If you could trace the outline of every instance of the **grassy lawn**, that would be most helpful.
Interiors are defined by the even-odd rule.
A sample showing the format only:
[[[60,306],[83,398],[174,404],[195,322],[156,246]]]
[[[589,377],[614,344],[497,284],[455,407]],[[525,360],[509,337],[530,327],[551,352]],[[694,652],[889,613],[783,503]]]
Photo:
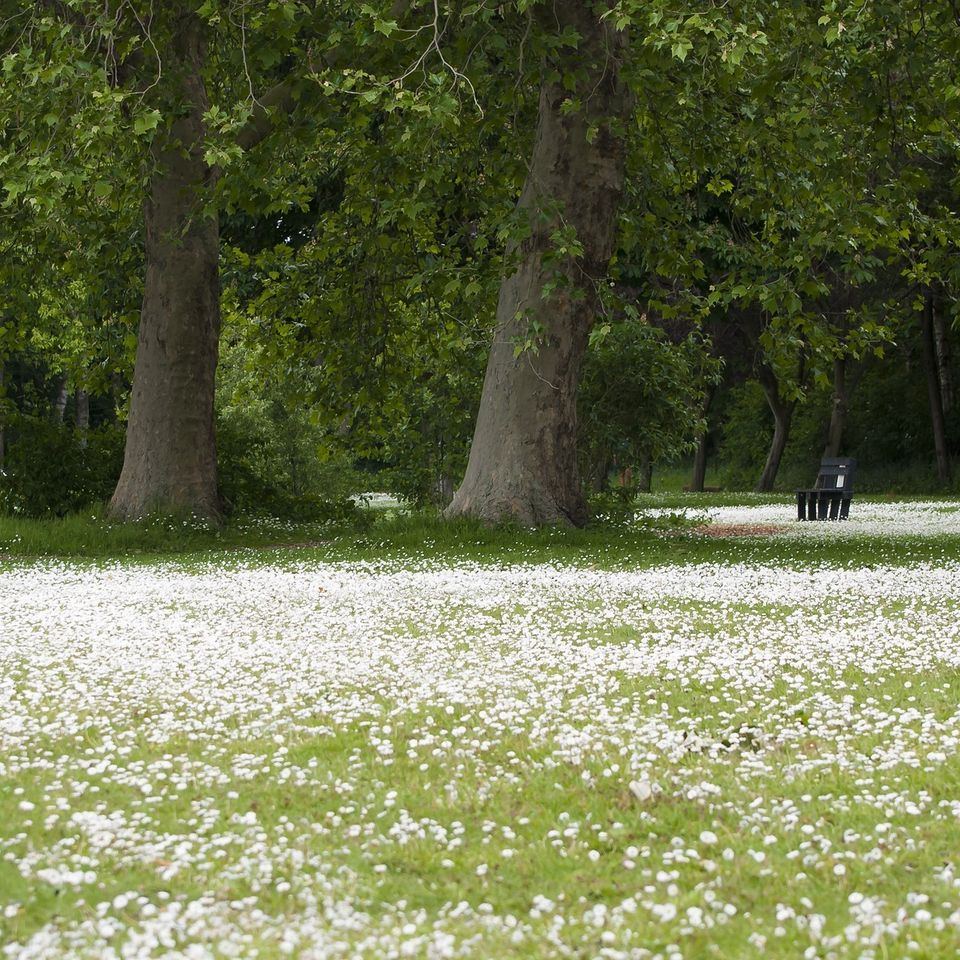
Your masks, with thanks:
[[[386,516],[364,531],[261,525],[256,536],[191,531],[170,538],[106,531],[95,521],[0,527],[0,936],[4,957],[661,957],[947,958],[960,952],[960,531],[956,502],[901,508],[865,501],[857,524],[792,524],[788,499],[660,498],[637,517],[579,531],[518,532]]]

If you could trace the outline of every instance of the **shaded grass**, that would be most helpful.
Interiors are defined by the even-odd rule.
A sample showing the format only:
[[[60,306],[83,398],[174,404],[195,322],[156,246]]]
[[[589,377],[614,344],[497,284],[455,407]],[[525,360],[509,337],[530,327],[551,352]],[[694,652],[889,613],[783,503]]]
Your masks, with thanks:
[[[264,517],[240,517],[232,519],[221,527],[215,527],[196,517],[157,516],[136,522],[123,523],[110,521],[100,506],[61,518],[37,519],[0,515],[0,561],[16,557],[74,557],[132,559],[155,559],[163,556],[230,551],[246,548],[286,547],[308,545],[365,529],[371,519],[365,514],[347,507],[325,520],[295,521]]]
[[[346,510],[328,520],[307,523],[266,518],[234,518],[217,530],[189,518],[154,518],[137,524],[110,523],[99,509],[49,521],[0,516],[0,566],[35,557],[83,558],[145,563],[174,557],[189,563],[212,561],[229,563],[232,553],[244,562],[282,563],[310,559],[334,561],[465,562],[500,564],[550,563],[612,569],[688,563],[747,563],[806,567],[819,564],[898,565],[940,562],[960,558],[960,535],[860,536],[831,536],[827,526],[822,537],[797,539],[776,536],[707,538],[694,532],[707,507],[782,503],[784,526],[794,523],[793,506],[782,495],[666,493],[640,496],[633,507],[623,507],[593,521],[584,529],[557,527],[532,530],[506,525],[491,527],[465,518],[446,522],[433,513]],[[959,501],[944,501],[944,509],[960,509]],[[643,514],[648,508],[657,508],[657,515]]]
[[[698,520],[676,515],[628,524],[595,524],[584,529],[550,528],[531,531],[505,527],[491,528],[469,521],[446,522],[427,516],[385,518],[364,535],[340,537],[326,544],[303,551],[304,556],[336,561],[416,561],[575,565],[607,569],[642,568],[667,564],[768,564],[802,569],[817,565],[902,566],[919,563],[939,563],[960,558],[960,536],[954,534],[933,536],[848,536],[795,539],[783,537],[704,537],[692,531]]]

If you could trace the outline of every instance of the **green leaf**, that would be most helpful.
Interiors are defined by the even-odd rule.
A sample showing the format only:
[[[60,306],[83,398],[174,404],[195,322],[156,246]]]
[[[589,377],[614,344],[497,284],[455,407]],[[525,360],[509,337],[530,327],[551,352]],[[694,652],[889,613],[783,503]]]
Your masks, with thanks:
[[[103,198],[109,196],[113,190],[113,185],[107,181],[96,181],[93,186],[93,192],[96,197]]]
[[[715,178],[708,182],[706,189],[710,193],[716,196],[720,196],[725,193],[729,193],[733,191],[733,184],[730,180],[722,178]]]
[[[161,119],[161,113],[157,110],[152,110],[144,113],[140,114],[135,118],[133,128],[136,135],[142,135],[155,129],[158,125]]]

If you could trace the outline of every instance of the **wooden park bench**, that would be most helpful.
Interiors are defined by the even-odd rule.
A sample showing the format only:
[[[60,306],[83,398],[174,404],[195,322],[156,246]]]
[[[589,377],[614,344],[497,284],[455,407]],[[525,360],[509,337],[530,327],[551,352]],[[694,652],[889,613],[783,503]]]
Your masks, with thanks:
[[[850,505],[853,494],[853,481],[857,462],[851,458],[824,458],[821,462],[819,472],[813,489],[797,490],[797,502],[798,520],[844,520],[848,518]]]

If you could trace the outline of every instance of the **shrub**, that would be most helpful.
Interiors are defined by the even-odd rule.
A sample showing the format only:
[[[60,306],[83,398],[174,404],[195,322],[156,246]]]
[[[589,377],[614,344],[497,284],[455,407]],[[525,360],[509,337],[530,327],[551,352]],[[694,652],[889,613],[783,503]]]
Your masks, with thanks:
[[[6,422],[6,444],[4,464],[0,476],[0,512],[32,517],[61,516],[106,499],[112,494],[122,468],[124,435],[120,427],[109,425],[82,433],[37,417],[16,414]]]
[[[773,431],[772,419],[762,387],[755,381],[751,380],[733,386],[728,395],[718,457],[722,464],[721,479],[723,486],[732,489],[752,489],[759,478],[768,453]]]

